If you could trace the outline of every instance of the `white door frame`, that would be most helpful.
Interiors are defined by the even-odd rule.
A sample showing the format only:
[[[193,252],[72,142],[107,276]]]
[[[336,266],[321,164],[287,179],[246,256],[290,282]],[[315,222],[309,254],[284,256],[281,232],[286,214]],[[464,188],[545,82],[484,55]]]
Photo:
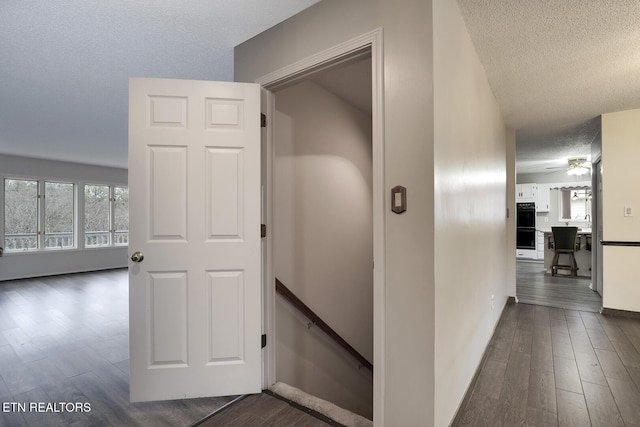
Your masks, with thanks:
[[[602,159],[600,155],[596,159],[592,160],[592,200],[591,211],[592,235],[592,290],[596,291],[604,300],[603,279],[603,247],[601,243],[603,236],[601,231],[602,225],[602,184],[601,186],[602,178],[601,170],[602,164]]]
[[[374,370],[373,403],[375,424],[382,425],[384,396],[385,336],[385,229],[384,225],[385,207],[384,155],[383,66],[383,30],[379,28],[360,36],[289,65],[259,78],[254,81],[270,91],[285,87],[314,73],[370,52],[372,61],[372,175],[373,181],[373,252],[374,260],[373,283],[373,342]],[[275,382],[276,369],[275,356],[275,278],[272,254],[272,231],[268,231],[264,248],[267,252],[265,258],[265,275],[263,293],[263,311],[265,331],[268,338],[268,344],[263,355],[263,387],[267,388]],[[266,193],[265,204],[267,230],[273,230],[273,173],[274,151],[272,119],[275,111],[274,96],[268,96],[266,110],[270,126],[267,127]]]

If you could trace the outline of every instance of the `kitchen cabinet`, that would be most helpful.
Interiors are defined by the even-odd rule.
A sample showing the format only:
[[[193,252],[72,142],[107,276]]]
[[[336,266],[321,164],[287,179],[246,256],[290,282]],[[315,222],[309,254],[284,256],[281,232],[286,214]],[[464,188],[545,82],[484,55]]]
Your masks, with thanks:
[[[547,184],[538,184],[536,194],[536,212],[550,212],[550,186]]]
[[[537,254],[536,250],[522,249],[516,249],[516,258],[521,259],[527,259],[536,260],[537,258]]]
[[[525,184],[516,184],[516,201],[519,202],[523,201],[532,202],[536,202],[536,195],[537,185],[534,183],[529,183]]]

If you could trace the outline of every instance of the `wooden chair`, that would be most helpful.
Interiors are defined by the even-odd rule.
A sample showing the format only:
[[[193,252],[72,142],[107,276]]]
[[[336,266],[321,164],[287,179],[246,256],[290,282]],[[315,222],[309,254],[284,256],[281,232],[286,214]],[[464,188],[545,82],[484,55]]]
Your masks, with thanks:
[[[577,227],[552,227],[552,232],[554,243],[554,255],[551,268],[552,272],[552,276],[556,276],[559,269],[570,270],[572,276],[577,276],[577,271],[578,269],[575,257],[577,231]],[[561,253],[569,256],[569,264],[559,264],[559,260]]]

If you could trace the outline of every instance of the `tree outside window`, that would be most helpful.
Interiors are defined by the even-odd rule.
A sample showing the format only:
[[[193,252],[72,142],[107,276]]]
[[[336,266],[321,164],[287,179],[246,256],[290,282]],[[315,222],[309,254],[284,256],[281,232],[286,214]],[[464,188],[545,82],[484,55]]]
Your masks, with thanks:
[[[74,184],[67,183],[47,182],[45,184],[45,248],[70,248],[75,247],[74,230],[75,197],[74,196]]]
[[[113,195],[114,223],[114,245],[128,245],[129,212],[128,208],[129,204],[129,193],[127,187],[114,187],[113,189],[114,197]]]
[[[110,245],[110,187],[99,185],[85,185],[84,192],[84,199],[85,213],[84,217],[85,223],[84,229],[85,235],[85,247],[105,246]]]
[[[75,247],[75,184],[68,183],[15,179],[5,179],[5,197],[4,201],[5,221],[5,229],[4,244],[7,251],[17,251],[34,250],[44,248],[49,249],[58,248],[62,249]]]
[[[5,179],[5,201],[4,205],[5,221],[5,230],[4,247],[7,252],[12,251],[29,250],[38,248],[38,181],[11,179]]]

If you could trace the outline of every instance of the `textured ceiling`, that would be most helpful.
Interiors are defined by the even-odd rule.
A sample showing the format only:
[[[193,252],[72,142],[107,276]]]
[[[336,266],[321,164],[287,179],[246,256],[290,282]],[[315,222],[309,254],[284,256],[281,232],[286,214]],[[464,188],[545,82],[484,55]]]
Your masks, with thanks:
[[[106,0],[1,0],[0,7],[0,153],[52,158],[88,163],[126,167],[127,145],[127,102],[128,78],[132,76],[219,80],[233,80],[233,47],[318,1],[316,0]],[[589,121],[603,113],[640,107],[640,1],[634,0],[457,0],[507,124],[517,130],[517,160],[519,172],[542,171],[566,162],[566,157],[590,153],[589,145],[599,131],[597,121]]]
[[[128,77],[153,77],[233,81],[233,47],[308,7],[319,0],[55,0],[1,0],[0,5],[0,153],[48,158],[120,167],[127,167]]]
[[[574,155],[590,153],[589,144],[597,135],[599,128],[596,122],[587,122],[603,113],[640,108],[640,1],[634,0],[457,0],[507,125],[517,131],[517,157],[518,171],[544,170],[553,164],[558,164],[557,156],[566,158]]]

